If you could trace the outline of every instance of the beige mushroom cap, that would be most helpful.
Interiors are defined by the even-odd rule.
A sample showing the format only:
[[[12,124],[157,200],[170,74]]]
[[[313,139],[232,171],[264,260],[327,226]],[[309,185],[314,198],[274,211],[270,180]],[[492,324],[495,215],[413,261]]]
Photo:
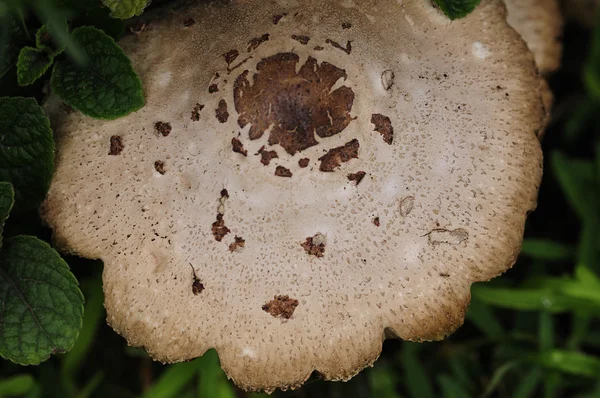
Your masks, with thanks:
[[[252,390],[298,387],[316,370],[329,380],[346,380],[377,359],[385,336],[417,341],[441,339],[462,325],[472,283],[493,278],[512,266],[520,250],[526,213],[534,209],[541,175],[541,148],[535,134],[544,116],[534,59],[516,32],[507,25],[502,1],[486,0],[467,18],[451,22],[427,0],[330,1],[312,0],[247,0],[229,4],[196,5],[150,25],[140,37],[126,37],[121,42],[144,83],[147,104],[142,110],[115,121],[93,120],[76,113],[52,112],[57,142],[56,174],[42,212],[61,247],[86,257],[103,259],[107,320],[132,345],[145,347],[154,358],[167,363],[192,359],[215,347],[224,370],[241,387]]]
[[[505,0],[508,13],[508,21],[511,26],[520,33],[534,54],[536,62],[540,70],[543,74],[547,74],[556,71],[560,66],[562,54],[562,38],[563,20],[558,0]]]

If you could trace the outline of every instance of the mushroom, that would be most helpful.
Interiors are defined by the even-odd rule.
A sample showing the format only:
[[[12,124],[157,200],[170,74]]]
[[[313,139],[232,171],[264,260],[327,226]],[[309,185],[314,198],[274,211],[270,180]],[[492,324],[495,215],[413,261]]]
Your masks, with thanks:
[[[544,114],[534,58],[516,32],[507,24],[504,5],[499,0],[485,0],[467,17],[452,22],[427,0],[362,2],[306,0],[198,4],[174,11],[138,38],[131,36],[120,41],[145,85],[146,107],[119,120],[93,120],[76,113],[67,114],[48,105],[57,139],[56,174],[41,212],[61,249],[105,261],[103,279],[108,323],[132,345],[144,347],[156,361],[175,362],[196,358],[212,347],[218,351],[223,369],[242,389],[270,391],[301,386],[314,370],[328,380],[347,380],[377,359],[387,336],[417,341],[443,339],[463,323],[473,282],[489,280],[511,268],[520,250],[526,214],[534,209],[541,176],[541,149],[535,133],[541,126]],[[119,136],[122,148],[118,155],[108,156],[112,136]],[[171,125],[167,136],[154,132],[157,122]],[[199,23],[184,27],[186,17]]]
[[[562,54],[562,37],[563,21],[558,0],[505,0],[508,14],[508,22],[523,38],[534,55],[536,62],[541,73],[546,76],[557,70],[560,66]],[[551,118],[550,112],[554,103],[554,96],[548,83],[544,78],[541,82],[542,99],[546,112],[544,127],[550,122]],[[541,128],[538,133],[538,138],[542,139],[546,128]]]

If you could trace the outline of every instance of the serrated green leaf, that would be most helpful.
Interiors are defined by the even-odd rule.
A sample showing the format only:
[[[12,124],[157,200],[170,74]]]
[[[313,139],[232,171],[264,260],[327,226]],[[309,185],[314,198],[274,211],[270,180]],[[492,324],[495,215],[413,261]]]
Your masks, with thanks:
[[[480,2],[482,0],[433,0],[436,5],[452,20],[462,18],[464,17],[474,10]]]
[[[58,18],[58,20],[51,20],[38,29],[36,36],[36,46],[40,49],[42,49],[52,56],[60,55],[66,48],[69,39],[68,32],[68,25],[65,18]]]
[[[0,259],[0,324],[0,355],[18,364],[25,365],[37,364],[47,359],[51,354],[64,353],[71,349],[81,329],[83,313],[83,296],[74,277],[65,261],[46,243],[34,237],[26,236],[18,236],[5,240]]]
[[[14,204],[14,190],[11,183],[6,182],[0,182],[0,249],[2,246],[2,242],[3,230],[5,222],[9,216],[11,210]]]
[[[73,40],[82,47],[88,59],[87,65],[79,66],[67,58],[56,61],[51,80],[52,89],[65,103],[89,116],[101,119],[113,119],[124,116],[144,106],[144,99],[141,81],[133,69],[131,62],[113,39],[97,28],[89,27],[81,27],[74,30],[72,34]]]
[[[0,96],[0,181],[7,181],[12,183],[15,191],[15,210],[19,211],[37,208],[46,195],[52,176],[54,157],[54,143],[49,122],[41,107],[31,98],[14,97],[8,98]]]
[[[521,254],[530,257],[538,259],[556,261],[563,260],[567,260],[573,257],[575,250],[569,246],[563,244],[559,242],[539,239],[526,239],[523,243]]]
[[[45,73],[53,63],[53,57],[44,50],[31,47],[23,47],[19,54],[17,66],[17,76],[19,85],[24,86],[31,85]]]
[[[149,5],[151,0],[102,0],[103,4],[111,10],[111,16],[115,18],[123,19],[127,19],[137,15],[141,15],[145,8]]]

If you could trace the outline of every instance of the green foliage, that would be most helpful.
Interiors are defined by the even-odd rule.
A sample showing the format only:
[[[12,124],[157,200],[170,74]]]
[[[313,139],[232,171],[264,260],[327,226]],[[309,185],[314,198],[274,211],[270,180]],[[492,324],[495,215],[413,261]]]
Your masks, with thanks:
[[[28,46],[21,49],[18,59],[17,68],[18,83],[22,86],[31,85],[45,73],[52,64],[53,60],[52,56],[42,49],[33,48]]]
[[[436,5],[452,20],[462,18],[466,16],[475,9],[481,0],[433,0]]]
[[[18,375],[7,378],[0,381],[0,397],[6,397],[21,396],[26,394],[32,391],[36,383],[34,378],[30,375],[26,374],[21,374],[23,375]]]
[[[111,14],[114,18],[127,19],[137,15],[141,15],[141,14],[151,1],[149,0],[101,0],[112,12]]]
[[[27,41],[27,32],[23,25],[11,14],[6,11],[4,14],[0,13],[0,78],[9,72],[16,64],[20,49]]]
[[[100,30],[92,27],[83,27],[73,30],[72,39],[83,48],[87,57],[86,65],[78,65],[67,58],[60,59],[55,65],[51,81],[53,91],[67,104],[89,116],[104,119],[114,119],[128,114],[141,108],[144,104],[144,97],[140,79],[134,71],[130,61],[113,39]]]
[[[15,207],[17,211],[37,208],[46,195],[52,175],[54,156],[54,143],[49,122],[42,109],[34,99],[28,98],[0,98],[0,181],[7,181],[13,184],[15,191]]]
[[[2,238],[4,226],[5,223],[8,218],[14,204],[14,190],[11,183],[4,182],[0,182],[0,249],[2,246]]]
[[[51,57],[61,54],[66,48],[68,40],[68,25],[66,19],[60,18],[57,20],[50,20],[37,31],[36,36],[36,45],[38,49],[45,50]]]
[[[0,322],[0,355],[16,363],[24,365],[37,364],[45,360],[52,354],[63,353],[69,350],[75,342],[81,327],[83,312],[83,296],[79,290],[77,281],[70,271],[68,266],[48,244],[33,237],[20,236],[5,239],[0,260],[0,307],[4,310]]]

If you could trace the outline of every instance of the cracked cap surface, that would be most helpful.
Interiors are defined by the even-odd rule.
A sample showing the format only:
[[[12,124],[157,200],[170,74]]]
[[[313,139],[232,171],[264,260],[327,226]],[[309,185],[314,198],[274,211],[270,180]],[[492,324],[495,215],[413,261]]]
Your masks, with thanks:
[[[315,369],[329,380],[346,380],[377,359],[385,335],[418,341],[443,338],[463,323],[471,283],[496,277],[513,264],[519,252],[526,214],[534,209],[541,172],[541,149],[535,135],[545,117],[532,54],[507,22],[501,1],[486,0],[467,18],[451,22],[427,0],[322,1],[318,0],[244,1],[198,5],[178,11],[164,20],[151,23],[139,37],[127,37],[120,41],[144,83],[147,105],[136,113],[114,121],[95,120],[48,105],[57,140],[56,174],[41,214],[54,231],[55,242],[65,250],[104,261],[105,304],[109,324],[132,345],[145,347],[156,360],[171,362],[192,359],[215,347],[225,371],[240,386],[249,390],[299,387]],[[168,123],[171,131],[165,136],[154,128]],[[119,141],[119,151],[111,156],[111,142]],[[189,17],[199,23],[184,24]]]

